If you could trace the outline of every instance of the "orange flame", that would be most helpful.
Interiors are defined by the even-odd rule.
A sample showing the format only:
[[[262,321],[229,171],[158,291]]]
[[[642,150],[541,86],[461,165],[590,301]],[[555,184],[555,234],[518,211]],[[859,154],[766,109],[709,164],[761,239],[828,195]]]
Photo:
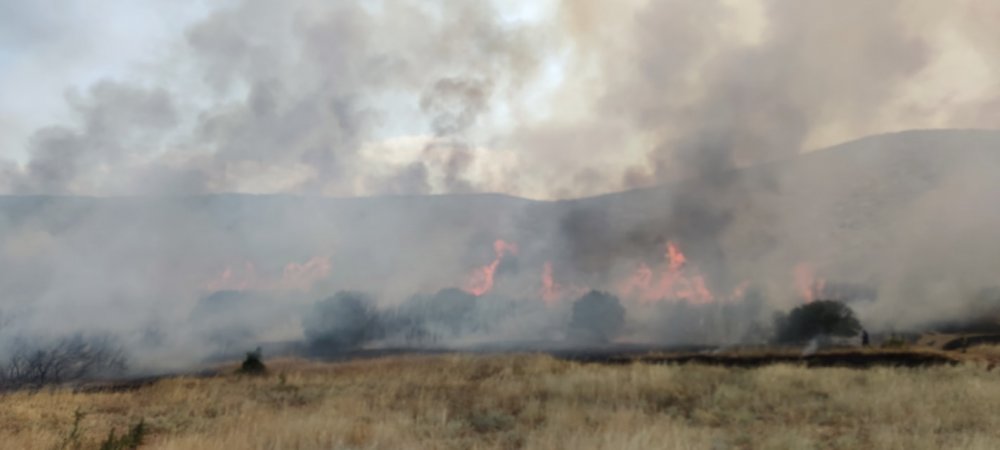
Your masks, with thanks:
[[[329,276],[332,266],[329,257],[314,257],[301,264],[293,262],[285,266],[280,277],[270,278],[258,275],[255,265],[251,262],[244,262],[242,271],[231,266],[227,266],[220,275],[204,284],[204,288],[209,291],[230,290],[244,291],[249,290],[290,290],[307,291],[317,282]]]
[[[332,266],[329,257],[314,257],[302,264],[292,263],[285,266],[279,285],[281,289],[292,289],[304,291],[309,290],[316,282],[329,276]]]
[[[686,258],[673,242],[668,242],[667,247],[667,256],[669,263],[668,269],[672,272],[676,272],[681,270],[688,260]]]
[[[234,270],[232,266],[227,266],[220,275],[205,284],[205,289],[209,291],[230,290],[235,290],[240,291],[252,289],[258,282],[258,278],[254,264],[250,262],[245,262],[242,273],[238,270]]]
[[[495,273],[500,264],[507,253],[515,255],[519,252],[517,245],[499,239],[494,242],[495,259],[489,264],[476,269],[469,278],[464,289],[467,292],[478,297],[486,294],[493,289]]]
[[[543,285],[542,292],[542,299],[548,304],[558,301],[561,297],[561,286],[553,278],[553,270],[551,262],[546,262],[543,267],[542,276],[542,281]]]
[[[542,276],[542,286],[541,295],[544,302],[550,306],[559,301],[567,297],[582,295],[587,289],[576,286],[565,286],[559,283],[554,280],[553,269],[551,260],[543,265]]]
[[[654,271],[647,264],[643,263],[618,286],[623,297],[635,297],[644,302],[651,302],[669,299],[678,299],[697,304],[711,303],[715,298],[707,286],[705,279],[695,268],[688,265],[686,257],[676,244],[668,242],[666,248],[666,268],[656,277]]]
[[[794,273],[795,281],[798,292],[801,297],[806,303],[810,303],[816,300],[821,296],[826,284],[826,280],[821,278],[817,278],[812,266],[807,263],[801,263],[795,266]]]

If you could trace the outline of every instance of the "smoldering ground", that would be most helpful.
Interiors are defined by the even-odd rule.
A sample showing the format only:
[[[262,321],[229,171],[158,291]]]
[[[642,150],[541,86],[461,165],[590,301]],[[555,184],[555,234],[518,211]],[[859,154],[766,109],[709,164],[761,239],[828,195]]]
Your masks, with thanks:
[[[301,339],[304,320],[316,303],[341,291],[361,291],[402,330],[421,320],[417,335],[458,342],[511,339],[564,340],[574,300],[594,288],[620,295],[627,314],[619,339],[723,344],[744,341],[775,310],[786,310],[802,301],[795,268],[807,267],[813,281],[862,286],[878,299],[852,305],[870,329],[921,327],[933,320],[981,315],[977,294],[997,283],[997,212],[989,206],[1000,190],[996,132],[942,131],[883,135],[804,155],[802,151],[879,132],[916,128],[993,127],[998,97],[992,86],[967,94],[973,81],[940,71],[955,58],[947,39],[959,39],[978,61],[996,61],[995,32],[975,19],[996,11],[970,2],[952,9],[930,2],[838,2],[768,0],[741,6],[722,1],[552,2],[535,8],[488,2],[299,2],[234,1],[206,11],[143,69],[73,89],[67,93],[67,119],[34,130],[19,156],[0,163],[0,184],[10,194],[0,206],[4,335],[55,336],[83,330],[113,331],[144,365],[186,365],[213,353],[262,340]],[[464,289],[472,273],[492,264],[497,238],[520,248],[497,264],[491,292],[477,299],[461,324],[413,310],[448,288]],[[679,276],[710,291],[691,301],[676,290],[656,291],[670,269],[667,244],[676,243],[686,259]],[[647,281],[646,298],[621,286],[637,276]],[[378,340],[400,339],[400,333],[382,330]]]

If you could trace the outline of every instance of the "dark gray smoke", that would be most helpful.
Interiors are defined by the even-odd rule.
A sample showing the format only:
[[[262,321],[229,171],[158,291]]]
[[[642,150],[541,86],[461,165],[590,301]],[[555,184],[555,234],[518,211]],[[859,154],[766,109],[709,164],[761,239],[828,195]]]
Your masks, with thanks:
[[[158,63],[163,79],[99,81],[82,95],[72,93],[68,98],[76,123],[57,125],[36,131],[27,150],[28,160],[6,185],[15,193],[135,194],[140,193],[277,192],[352,194],[365,193],[424,193],[434,191],[471,191],[481,182],[465,173],[476,157],[475,141],[465,134],[490,107],[494,95],[516,95],[537,66],[534,46],[525,39],[525,28],[498,22],[498,11],[489,2],[467,2],[447,6],[408,1],[379,7],[348,2],[300,0],[276,6],[254,1],[236,1],[216,9],[178,34],[181,38],[167,59]],[[403,134],[427,141],[426,148],[408,161],[386,161],[373,147],[384,137]],[[420,181],[419,162],[431,166],[434,181]],[[363,171],[370,165],[380,165],[378,171]],[[396,176],[416,181],[392,182]],[[115,177],[103,176],[111,168]]]
[[[711,261],[712,282],[717,289],[731,289],[740,280],[730,273],[725,247],[730,235],[739,232],[738,253],[756,252],[781,238],[773,232],[784,211],[773,199],[785,188],[779,175],[767,172],[738,172],[738,168],[797,155],[808,136],[832,117],[863,121],[880,104],[894,95],[893,89],[922,68],[928,52],[924,40],[900,26],[904,5],[900,2],[887,2],[874,6],[865,1],[839,3],[834,14],[825,2],[764,1],[768,26],[757,44],[717,50],[707,62],[699,58],[726,38],[722,28],[707,26],[725,19],[729,11],[721,2],[650,2],[637,14],[634,25],[635,53],[629,60],[604,66],[606,80],[596,117],[606,121],[624,115],[635,130],[659,140],[648,150],[646,163],[630,168],[624,176],[626,186],[644,186],[658,182],[671,182],[671,190],[659,200],[662,205],[646,214],[632,229],[601,231],[592,216],[601,212],[571,211],[565,219],[571,253],[605,255],[609,260],[601,265],[604,271],[622,251],[627,253],[637,239],[646,249],[673,239],[683,243],[696,261]],[[857,28],[859,21],[866,25],[849,40],[838,40],[843,30]],[[831,53],[852,56],[838,65],[825,59]],[[610,59],[616,58],[617,48],[597,48]],[[679,26],[663,26],[679,14],[685,18]],[[682,75],[688,70],[698,70],[700,76],[693,80]],[[625,239],[613,243],[601,236],[609,233]],[[598,8],[587,1],[572,8]],[[590,25],[579,33],[590,33],[601,27]],[[586,233],[574,233],[574,227],[590,227]],[[615,250],[590,251],[596,245]]]

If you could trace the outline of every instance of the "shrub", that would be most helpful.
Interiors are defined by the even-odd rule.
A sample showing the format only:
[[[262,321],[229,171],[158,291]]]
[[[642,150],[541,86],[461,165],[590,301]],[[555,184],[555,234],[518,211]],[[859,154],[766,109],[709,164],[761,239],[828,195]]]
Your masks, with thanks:
[[[617,296],[601,291],[593,290],[575,301],[572,307],[572,314],[569,329],[570,339],[592,342],[605,342],[609,341],[618,335],[623,327],[625,316],[625,310]]]
[[[843,303],[835,300],[818,300],[794,308],[787,316],[779,316],[776,320],[777,341],[780,343],[799,344],[820,336],[841,337],[849,337],[858,335],[863,328],[851,309]]]
[[[246,357],[239,370],[239,373],[250,375],[261,375],[265,374],[267,370],[266,367],[262,361],[262,350],[259,346],[255,351],[246,353]]]
[[[355,348],[372,339],[376,338],[378,334],[378,317],[374,307],[374,301],[365,293],[350,291],[341,291],[331,297],[318,302],[304,319],[303,324],[305,336],[310,346],[316,350],[337,351]]]

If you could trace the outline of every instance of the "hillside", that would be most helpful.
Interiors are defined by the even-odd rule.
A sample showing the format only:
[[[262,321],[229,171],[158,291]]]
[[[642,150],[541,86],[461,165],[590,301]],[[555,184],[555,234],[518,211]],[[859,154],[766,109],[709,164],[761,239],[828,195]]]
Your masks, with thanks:
[[[861,317],[874,326],[904,326],[963,313],[965,299],[1000,281],[1000,210],[992,206],[1000,194],[1000,131],[940,130],[879,135],[763,165],[728,172],[721,182],[693,189],[685,182],[576,200],[534,201],[494,194],[417,197],[327,198],[274,195],[218,195],[160,198],[107,198],[0,196],[1,288],[6,293],[2,310],[22,317],[14,328],[72,329],[84,326],[116,330],[169,329],[174,321],[184,321],[203,296],[225,289],[283,292],[283,309],[292,310],[341,288],[371,291],[384,303],[401,303],[411,294],[464,284],[470,271],[492,261],[496,238],[515,243],[520,251],[499,267],[497,289],[516,297],[538,296],[543,265],[550,262],[554,279],[562,285],[610,288],[639,262],[661,264],[666,241],[673,240],[719,292],[746,281],[762,288],[775,306],[795,302],[794,267],[806,263],[818,278],[875,286],[880,300],[859,306]],[[284,312],[267,317],[287,336],[295,334],[299,312]]]

